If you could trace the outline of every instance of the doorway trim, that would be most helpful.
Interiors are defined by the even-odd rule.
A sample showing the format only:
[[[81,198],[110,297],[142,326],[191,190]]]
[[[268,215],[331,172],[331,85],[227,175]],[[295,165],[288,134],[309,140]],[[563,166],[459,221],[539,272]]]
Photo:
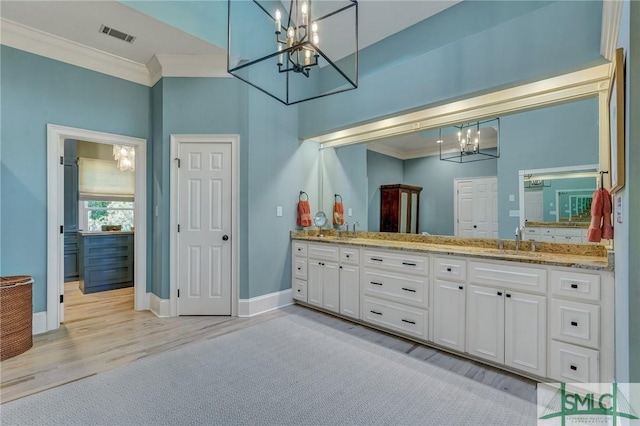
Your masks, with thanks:
[[[183,143],[230,143],[232,155],[231,212],[231,240],[232,244],[231,257],[231,317],[238,317],[239,289],[239,263],[240,249],[239,226],[239,174],[240,168],[239,151],[240,139],[239,135],[215,134],[176,134],[170,136],[171,149],[170,180],[170,251],[169,274],[170,287],[169,302],[169,316],[174,317],[178,316],[177,285],[177,253],[178,235],[177,228],[178,208],[177,201],[178,179],[178,144]]]
[[[139,138],[95,131],[51,124],[47,124],[47,290],[46,332],[60,327],[60,297],[64,292],[63,234],[59,231],[64,221],[64,205],[63,198],[64,176],[60,160],[64,155],[64,139],[72,139],[107,144],[114,144],[134,146],[137,152],[135,173],[134,220],[136,231],[134,235],[135,250],[134,255],[134,310],[148,310],[149,304],[146,289],[147,249],[147,213],[146,174],[147,159],[146,148],[147,140]]]

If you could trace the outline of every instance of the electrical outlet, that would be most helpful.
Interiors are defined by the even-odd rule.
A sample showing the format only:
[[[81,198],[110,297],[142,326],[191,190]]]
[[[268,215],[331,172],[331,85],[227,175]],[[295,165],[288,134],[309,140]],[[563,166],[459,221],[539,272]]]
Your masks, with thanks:
[[[277,206],[276,213],[277,217],[281,217],[283,215],[283,211],[282,206]]]
[[[352,215],[352,208],[348,208],[348,216],[351,217]]]

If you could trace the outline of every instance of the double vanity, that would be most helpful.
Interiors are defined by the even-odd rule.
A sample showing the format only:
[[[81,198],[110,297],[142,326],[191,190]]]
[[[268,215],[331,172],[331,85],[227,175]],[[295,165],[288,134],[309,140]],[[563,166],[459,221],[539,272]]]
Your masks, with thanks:
[[[611,382],[614,377],[614,294],[613,255],[600,245],[547,243],[523,241],[516,251],[514,241],[365,232],[353,233],[330,231],[319,237],[317,231],[292,231],[292,289],[295,302],[496,366],[537,380],[567,382]]]

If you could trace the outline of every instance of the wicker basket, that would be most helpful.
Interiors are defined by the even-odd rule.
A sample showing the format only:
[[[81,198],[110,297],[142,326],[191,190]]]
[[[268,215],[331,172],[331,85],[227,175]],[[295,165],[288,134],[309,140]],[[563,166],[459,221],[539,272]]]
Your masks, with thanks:
[[[16,356],[26,351],[32,347],[32,277],[28,276],[13,276],[9,277],[0,277],[0,361]]]

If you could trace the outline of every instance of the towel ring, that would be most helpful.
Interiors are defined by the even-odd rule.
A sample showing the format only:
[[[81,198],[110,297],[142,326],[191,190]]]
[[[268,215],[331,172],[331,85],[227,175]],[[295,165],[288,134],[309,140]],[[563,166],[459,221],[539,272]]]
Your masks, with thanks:
[[[599,172],[600,176],[600,189],[604,188],[603,187],[603,175],[609,173],[609,171],[601,171]]]
[[[337,202],[338,197],[340,200],[339,202],[343,203],[342,202],[342,197],[338,194],[334,194],[335,201]]]
[[[308,194],[306,192],[302,191],[300,191],[299,196],[299,201],[306,201],[310,198],[308,198]],[[304,200],[302,200],[302,196],[304,195],[307,198]]]

